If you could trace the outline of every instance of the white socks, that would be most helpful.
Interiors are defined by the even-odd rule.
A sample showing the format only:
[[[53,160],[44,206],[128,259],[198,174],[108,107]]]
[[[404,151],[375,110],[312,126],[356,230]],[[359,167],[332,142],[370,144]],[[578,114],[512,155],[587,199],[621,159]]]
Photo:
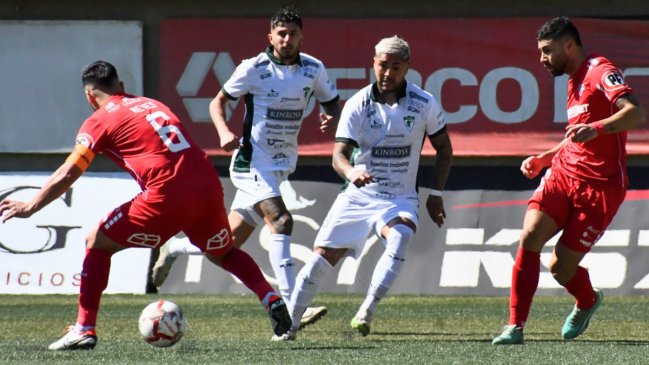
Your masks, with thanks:
[[[270,263],[275,275],[281,295],[288,306],[291,301],[291,294],[295,285],[294,263],[291,254],[290,246],[291,237],[283,234],[271,234],[270,236],[269,255]]]
[[[398,224],[390,228],[386,240],[386,249],[376,264],[366,298],[359,310],[357,316],[364,318],[370,319],[376,309],[379,302],[386,294],[398,276],[405,262],[405,255],[408,244],[414,235],[414,231],[409,227],[403,224]]]
[[[183,238],[179,238],[173,237],[169,243],[169,254],[173,257],[177,257],[182,254],[191,255],[201,255],[203,254],[198,247],[194,246],[185,235]]]
[[[292,328],[299,328],[301,318],[307,307],[311,304],[319,289],[321,280],[333,269],[332,265],[323,257],[313,252],[310,259],[303,267],[298,274],[292,300],[290,307],[290,311],[292,319]]]

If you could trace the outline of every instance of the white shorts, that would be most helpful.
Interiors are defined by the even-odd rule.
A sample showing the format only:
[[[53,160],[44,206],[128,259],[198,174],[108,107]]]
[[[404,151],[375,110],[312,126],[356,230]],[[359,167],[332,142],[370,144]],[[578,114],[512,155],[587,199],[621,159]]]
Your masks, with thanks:
[[[263,219],[254,208],[257,203],[275,197],[281,197],[280,185],[288,176],[288,172],[284,171],[258,171],[251,169],[251,172],[230,172],[230,178],[233,184],[237,188],[231,207],[231,211],[237,212],[244,220],[248,224],[252,226],[256,226],[263,223]]]
[[[361,253],[367,238],[373,231],[382,241],[381,232],[382,228],[391,220],[398,217],[403,217],[413,222],[416,226],[418,222],[418,200],[405,198],[386,200],[352,198],[341,192],[330,209],[316,237],[314,246],[334,248],[346,248],[354,252],[348,252],[350,256],[358,257]]]

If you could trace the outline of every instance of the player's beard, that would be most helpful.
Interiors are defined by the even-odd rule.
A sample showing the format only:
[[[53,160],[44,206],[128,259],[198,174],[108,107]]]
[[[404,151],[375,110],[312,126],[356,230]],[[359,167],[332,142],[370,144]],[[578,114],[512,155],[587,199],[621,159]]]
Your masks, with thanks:
[[[553,63],[548,63],[544,65],[546,67],[553,77],[557,77],[562,75],[564,74],[566,69],[567,59],[564,57],[558,59]]]
[[[281,63],[285,64],[289,64],[294,62],[297,57],[299,53],[299,47],[295,46],[291,46],[291,47],[278,48],[277,51],[278,56],[279,54],[279,59]]]
[[[392,93],[396,92],[401,85],[402,84],[397,84],[397,81],[393,79],[387,78],[382,78],[378,83],[379,89],[380,89],[382,93]]]

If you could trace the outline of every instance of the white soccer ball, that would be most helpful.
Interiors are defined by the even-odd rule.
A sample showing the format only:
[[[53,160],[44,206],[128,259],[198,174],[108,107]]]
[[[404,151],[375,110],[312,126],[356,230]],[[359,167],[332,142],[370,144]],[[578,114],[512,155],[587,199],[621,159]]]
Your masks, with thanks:
[[[172,302],[161,299],[150,304],[143,309],[139,319],[139,330],[144,340],[151,345],[158,347],[167,347],[171,346],[180,340],[184,333],[186,325],[186,321],[179,306]]]

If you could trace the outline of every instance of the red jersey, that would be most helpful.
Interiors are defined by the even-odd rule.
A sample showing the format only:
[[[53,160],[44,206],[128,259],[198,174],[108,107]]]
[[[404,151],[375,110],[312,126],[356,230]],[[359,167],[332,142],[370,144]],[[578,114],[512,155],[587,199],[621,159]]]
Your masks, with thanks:
[[[578,70],[568,81],[567,111],[569,125],[580,124],[589,124],[609,117],[619,110],[615,103],[619,97],[633,91],[625,82],[620,71],[606,58],[596,55],[589,55]],[[596,186],[614,186],[627,187],[628,179],[626,171],[626,149],[627,131],[612,134],[602,135],[583,143],[568,141],[554,157],[552,163],[552,168],[574,178],[588,182]]]
[[[156,100],[119,93],[111,97],[101,108],[97,110],[82,124],[76,142],[86,146],[96,153],[102,152],[134,177],[143,189],[164,195],[170,191],[203,189],[220,184],[217,173],[202,150],[193,143],[177,117],[167,106]]]

